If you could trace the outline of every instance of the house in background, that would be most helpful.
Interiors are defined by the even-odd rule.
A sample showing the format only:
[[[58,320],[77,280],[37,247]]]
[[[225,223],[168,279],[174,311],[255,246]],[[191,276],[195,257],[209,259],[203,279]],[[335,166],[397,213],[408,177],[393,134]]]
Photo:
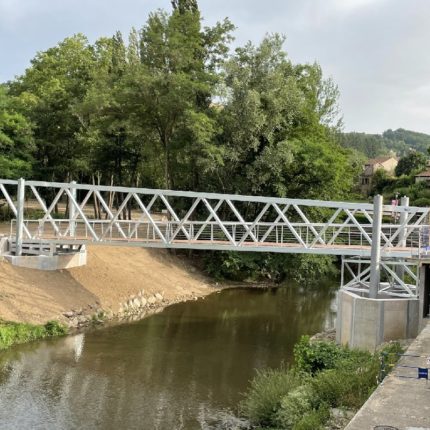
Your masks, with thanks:
[[[363,194],[368,195],[372,188],[372,183],[373,177],[376,171],[382,169],[387,172],[388,175],[394,176],[394,172],[396,167],[398,163],[398,159],[392,156],[386,156],[373,159],[369,159],[364,166],[363,172],[360,177],[360,189]]]
[[[430,184],[430,169],[428,169],[416,175],[415,176],[415,183],[424,182],[428,184]]]

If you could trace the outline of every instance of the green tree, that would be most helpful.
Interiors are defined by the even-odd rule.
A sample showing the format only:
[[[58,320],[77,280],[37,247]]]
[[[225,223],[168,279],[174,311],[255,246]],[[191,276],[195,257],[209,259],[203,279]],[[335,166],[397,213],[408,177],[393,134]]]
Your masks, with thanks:
[[[196,0],[172,0],[171,2],[173,9],[179,11],[180,13],[193,12],[197,12],[198,10],[198,5]]]
[[[305,197],[334,198],[348,192],[351,188],[355,172],[350,167],[348,151],[341,148],[333,137],[332,129],[338,126],[337,109],[337,92],[330,83],[324,82],[319,65],[292,65],[283,49],[284,39],[278,35],[266,37],[258,47],[249,44],[236,50],[236,55],[225,64],[225,96],[220,116],[222,133],[220,139],[225,147],[225,169],[221,181],[224,191],[294,197]]]
[[[27,118],[19,112],[19,106],[22,100],[8,95],[6,86],[0,84],[0,174],[2,178],[9,178],[13,179],[21,177],[29,177],[32,172],[32,157],[34,149],[33,142],[33,137],[31,125]]]
[[[134,107],[131,114],[135,121],[141,124],[150,136],[155,136],[156,152],[162,157],[156,157],[163,166],[163,186],[168,188],[198,186],[198,179],[194,176],[202,168],[206,168],[208,164],[201,160],[209,157],[212,164],[217,162],[217,149],[213,143],[216,125],[210,108],[212,95],[219,78],[217,71],[218,64],[227,52],[227,44],[232,26],[227,20],[210,28],[201,29],[201,17],[197,9],[181,9],[180,4],[170,15],[161,11],[151,14],[140,34],[139,45],[139,54],[140,62],[130,67],[126,83],[125,92],[129,105]]]
[[[423,154],[415,151],[400,159],[398,164],[396,167],[395,172],[396,176],[409,175],[413,173],[418,172],[424,169],[427,165],[427,157]]]
[[[77,133],[80,129],[81,124],[74,110],[75,105],[81,101],[85,95],[90,81],[91,70],[94,65],[93,50],[85,36],[78,34],[63,41],[56,46],[40,53],[31,61],[31,65],[19,79],[11,84],[11,93],[19,96],[27,102],[22,107],[25,114],[34,125],[34,134],[36,149],[35,156],[36,162],[35,175],[46,180],[70,181],[89,169],[86,163],[86,149],[77,138]]]

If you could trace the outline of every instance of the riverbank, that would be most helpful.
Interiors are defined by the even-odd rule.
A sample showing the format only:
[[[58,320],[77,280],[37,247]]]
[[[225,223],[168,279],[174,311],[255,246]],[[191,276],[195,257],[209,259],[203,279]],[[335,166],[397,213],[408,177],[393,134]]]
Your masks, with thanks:
[[[43,325],[37,325],[26,323],[9,322],[0,320],[0,351],[4,350],[14,345],[25,343],[36,340],[44,339],[49,337],[53,337],[66,335],[68,331],[66,326],[55,321],[49,321]]]
[[[152,250],[136,248],[101,247],[92,246],[88,248],[88,263],[84,267],[48,272],[16,267],[4,261],[0,263],[0,319],[7,321],[44,325],[47,321],[54,320],[72,327],[80,327],[89,323],[117,317],[137,317],[147,312],[153,312],[170,304],[202,297],[223,288],[204,276],[188,263],[164,250]]]

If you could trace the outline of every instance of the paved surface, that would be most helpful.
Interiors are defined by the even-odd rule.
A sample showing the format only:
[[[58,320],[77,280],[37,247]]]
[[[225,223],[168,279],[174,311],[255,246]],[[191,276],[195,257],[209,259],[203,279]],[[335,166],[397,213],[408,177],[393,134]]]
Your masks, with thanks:
[[[400,365],[426,367],[430,369],[430,364],[427,364],[427,359],[430,355],[430,321],[425,328],[410,346],[405,354],[416,355],[421,357],[402,357],[395,369],[391,373],[375,391],[349,424],[345,430],[372,430],[377,426],[391,426],[401,430],[423,429],[430,430],[430,381],[414,379],[399,378],[398,375],[417,377],[417,369],[398,367]]]

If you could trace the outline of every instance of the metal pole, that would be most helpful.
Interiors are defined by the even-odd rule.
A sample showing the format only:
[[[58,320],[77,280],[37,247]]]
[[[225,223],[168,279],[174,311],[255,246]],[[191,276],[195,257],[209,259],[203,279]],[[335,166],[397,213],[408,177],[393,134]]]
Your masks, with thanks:
[[[399,234],[399,247],[406,247],[406,239],[407,227],[405,224],[407,219],[408,213],[404,211],[405,212],[401,212],[399,220],[400,224],[400,226],[405,226],[401,230]],[[409,197],[403,196],[401,199],[401,206],[405,207],[409,207]]]
[[[76,212],[76,209],[72,200],[72,199],[69,198],[69,227],[70,237],[74,237],[76,233],[76,221],[74,220]],[[75,202],[76,200],[77,193],[77,189],[75,187],[71,187],[70,190],[72,196]],[[70,185],[76,185],[76,181],[71,181]]]
[[[371,267],[369,291],[369,298],[377,298],[379,288],[380,278],[380,273],[381,251],[380,247],[381,239],[381,232],[383,208],[383,199],[381,195],[376,195],[374,198],[373,221],[372,235],[371,254]]]
[[[25,191],[25,180],[22,178],[20,178],[17,183],[17,203],[16,210],[17,208],[16,225],[16,250],[15,254],[18,256],[22,255],[23,230],[24,220],[24,213]]]
[[[399,234],[398,247],[406,248],[406,241],[407,227],[406,222],[408,214],[407,212],[401,212],[399,220],[399,224],[401,229]],[[404,265],[396,265],[396,273],[402,281],[404,278]],[[409,197],[403,196],[401,199],[401,206],[405,207],[409,207]],[[404,261],[403,259],[399,261]]]

